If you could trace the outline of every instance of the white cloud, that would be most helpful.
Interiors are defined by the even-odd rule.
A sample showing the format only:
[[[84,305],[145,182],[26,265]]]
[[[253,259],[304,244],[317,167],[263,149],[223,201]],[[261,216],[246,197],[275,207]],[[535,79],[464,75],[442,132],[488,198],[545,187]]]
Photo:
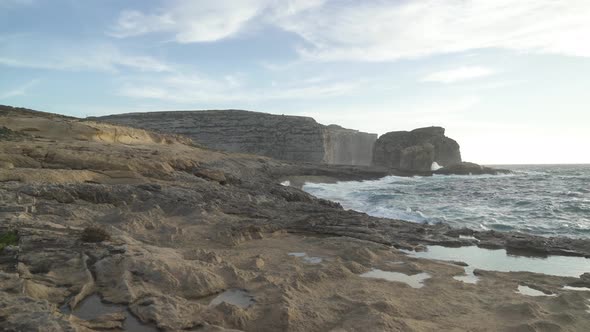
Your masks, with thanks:
[[[349,94],[359,89],[366,83],[362,80],[345,82],[324,80],[318,81],[314,77],[310,80],[300,80],[275,84],[270,87],[251,87],[232,76],[227,76],[220,79],[214,79],[194,74],[190,75],[178,73],[173,73],[169,75],[158,75],[157,79],[152,76],[139,79],[130,78],[121,87],[119,94],[127,97],[165,101],[180,103],[222,103],[245,102],[256,102],[272,100],[307,99],[327,98]]]
[[[576,56],[590,56],[590,43],[583,42],[590,33],[590,0],[429,0],[399,1],[376,0],[356,1],[326,0],[246,0],[238,1],[178,0],[154,13],[131,11],[122,12],[111,32],[115,36],[126,37],[155,32],[166,32],[174,34],[175,40],[180,43],[214,41],[233,36],[254,24],[269,24],[297,34],[308,43],[297,50],[305,58],[319,60],[343,60],[386,61],[487,48],[499,48],[531,52],[542,52]]]
[[[456,68],[432,73],[424,77],[421,81],[426,82],[436,82],[448,84],[483,77],[489,76],[494,74],[494,70],[485,67],[477,66],[465,66]]]
[[[126,10],[121,13],[116,23],[108,33],[112,36],[122,38],[136,36],[156,32],[171,32],[178,43],[209,42],[218,40],[233,36],[247,27],[249,23],[253,23],[255,19],[259,19],[259,23],[282,18],[286,16],[291,16],[319,6],[326,0],[218,0],[214,1],[206,0],[175,0],[169,7],[160,9],[152,13],[145,13],[134,10]]]
[[[16,87],[4,92],[0,92],[0,99],[6,99],[19,96],[25,96],[30,88],[31,88],[37,84],[38,84],[39,80],[38,79],[34,79],[20,86]]]
[[[0,57],[0,65],[15,67],[56,70],[71,70],[75,71],[80,70],[105,71],[115,72],[122,68],[132,69],[140,71],[151,72],[161,72],[172,71],[169,65],[150,56],[136,55],[132,55],[121,52],[119,49],[111,45],[78,45],[75,47],[62,45],[47,48],[43,54],[24,49],[17,46],[4,52]]]
[[[166,32],[173,33],[177,42],[182,43],[214,41],[228,37],[240,31],[247,22],[258,14],[265,7],[265,1],[259,0],[245,0],[237,2],[228,0],[202,1],[175,1],[172,7],[148,14],[137,11],[126,11],[122,12],[116,24],[108,34],[122,38],[141,35],[153,32]]]
[[[579,42],[590,34],[590,2],[583,0],[469,0],[425,0],[421,1],[402,1],[394,3],[387,1],[370,1],[356,2],[348,6],[327,6],[319,10],[280,22],[281,27],[300,35],[312,45],[300,49],[301,54],[307,57],[322,60],[360,60],[377,61],[419,57],[435,54],[459,52],[483,48],[502,48],[523,51],[545,52],[579,56],[590,56],[590,44]]]

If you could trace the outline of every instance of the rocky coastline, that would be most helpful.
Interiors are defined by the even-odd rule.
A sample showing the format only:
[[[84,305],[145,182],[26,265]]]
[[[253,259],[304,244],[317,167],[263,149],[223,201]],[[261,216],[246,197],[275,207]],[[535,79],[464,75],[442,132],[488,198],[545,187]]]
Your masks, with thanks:
[[[0,107],[0,235],[13,234],[0,252],[0,329],[8,331],[132,331],[127,319],[134,317],[142,329],[169,331],[398,331],[467,330],[496,331],[581,331],[590,329],[584,293],[561,289],[565,286],[590,287],[589,276],[559,277],[528,273],[479,272],[482,281],[476,285],[464,284],[451,278],[464,272],[460,265],[412,258],[398,249],[423,250],[427,245],[466,246],[507,250],[509,254],[534,256],[563,255],[590,258],[589,239],[548,238],[518,233],[453,229],[446,225],[427,225],[374,217],[342,208],[339,204],[314,197],[295,187],[279,184],[283,182],[363,180],[392,175],[433,175],[429,169],[419,173],[380,167],[294,163],[254,155],[229,153],[205,148],[185,137],[9,107]],[[419,290],[400,283],[359,277],[374,268],[410,274],[427,273],[433,277]],[[94,294],[104,303],[120,305],[122,311],[84,319],[72,314]],[[212,299],[230,290],[245,292],[253,299],[246,305],[223,302],[214,305]],[[523,297],[514,291],[521,283],[552,293],[559,302],[543,297]],[[497,172],[467,164],[456,172],[472,171]],[[107,235],[88,238],[88,229],[100,229]],[[304,260],[307,254],[319,260]]]

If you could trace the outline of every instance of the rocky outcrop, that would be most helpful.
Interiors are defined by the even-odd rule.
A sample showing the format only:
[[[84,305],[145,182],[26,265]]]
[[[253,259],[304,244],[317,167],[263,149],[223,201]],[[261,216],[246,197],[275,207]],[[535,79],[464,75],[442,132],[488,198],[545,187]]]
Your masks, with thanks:
[[[462,163],[455,164],[442,168],[433,172],[436,174],[451,175],[481,175],[486,174],[491,175],[508,174],[512,171],[504,169],[499,169],[483,166],[475,163],[467,162],[460,162]]]
[[[354,165],[370,165],[372,158],[372,146],[378,135],[365,133],[332,125],[326,126],[320,124],[310,117],[288,116],[237,110],[215,110],[211,111],[188,111],[135,113],[105,116],[98,119],[117,124],[152,130],[165,133],[180,134],[191,138],[195,141],[210,148],[227,151],[262,155],[280,160],[320,163]]]
[[[461,162],[461,157],[459,145],[456,141],[444,135],[445,129],[441,127],[428,127],[416,129],[411,131],[399,131],[386,133],[380,137],[375,143],[373,151],[373,165],[398,169],[408,171],[429,172],[434,161],[441,166],[453,165]]]

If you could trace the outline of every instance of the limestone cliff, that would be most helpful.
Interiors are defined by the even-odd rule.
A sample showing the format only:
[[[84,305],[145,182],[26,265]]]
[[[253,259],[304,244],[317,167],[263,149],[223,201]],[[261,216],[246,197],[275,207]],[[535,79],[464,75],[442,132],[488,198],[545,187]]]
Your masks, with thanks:
[[[370,165],[372,158],[372,146],[378,135],[365,133],[332,125],[324,126],[309,117],[278,115],[238,110],[214,110],[210,111],[189,111],[134,113],[108,116],[99,118],[104,121],[168,133],[184,135],[205,146],[219,150],[262,155],[281,160],[320,163],[356,165]]]
[[[428,127],[424,128],[420,128],[410,131],[402,131],[390,132],[383,135],[375,142],[373,153],[373,164],[377,166],[382,166],[404,170],[413,171],[430,171],[432,163],[435,162],[442,166],[446,166],[456,164],[461,162],[461,157],[459,144],[454,140],[445,136],[445,129],[441,127]]]
[[[323,162],[330,164],[353,165],[370,165],[372,160],[373,146],[377,138],[377,134],[366,133],[355,130],[343,128],[336,125],[329,125],[324,128],[324,149],[325,153]]]

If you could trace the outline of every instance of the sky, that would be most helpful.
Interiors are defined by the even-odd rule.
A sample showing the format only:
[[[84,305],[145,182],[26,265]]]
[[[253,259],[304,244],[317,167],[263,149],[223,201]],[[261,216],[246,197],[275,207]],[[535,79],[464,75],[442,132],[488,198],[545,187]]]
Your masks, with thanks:
[[[317,121],[379,134],[434,125],[446,127],[446,134],[460,142],[463,159],[484,164],[541,163],[590,163],[590,0],[164,0],[0,0],[0,103],[81,117],[144,111],[222,109],[238,109],[314,117]]]

